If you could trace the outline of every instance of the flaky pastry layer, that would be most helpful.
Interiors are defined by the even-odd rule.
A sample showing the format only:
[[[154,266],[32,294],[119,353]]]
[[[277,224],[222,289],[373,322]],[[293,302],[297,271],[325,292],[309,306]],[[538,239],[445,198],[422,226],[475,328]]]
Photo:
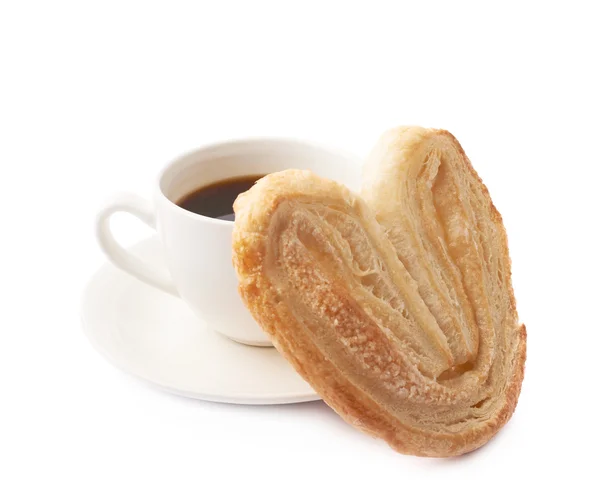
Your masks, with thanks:
[[[425,456],[452,456],[471,451],[486,443],[513,414],[523,378],[526,339],[525,326],[519,325],[511,282],[507,240],[502,221],[485,188],[456,139],[449,132],[410,127],[386,132],[365,164],[362,198],[339,184],[305,171],[285,171],[268,175],[236,200],[233,242],[233,258],[245,304],[277,348],[336,412],[355,427],[387,441],[395,449],[404,453]]]

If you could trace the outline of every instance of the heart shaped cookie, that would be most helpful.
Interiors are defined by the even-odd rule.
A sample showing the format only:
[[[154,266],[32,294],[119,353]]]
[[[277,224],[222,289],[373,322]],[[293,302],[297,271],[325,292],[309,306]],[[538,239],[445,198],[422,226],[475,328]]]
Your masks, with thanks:
[[[236,200],[233,256],[241,295],[247,307],[281,353],[337,413],[354,426],[386,441],[399,452],[423,456],[453,456],[481,447],[505,424],[514,411],[523,379],[526,340],[525,327],[519,324],[513,292],[506,234],[499,213],[456,139],[449,132],[412,127],[387,131],[366,161],[362,197],[339,184],[305,171],[285,171],[268,175]]]

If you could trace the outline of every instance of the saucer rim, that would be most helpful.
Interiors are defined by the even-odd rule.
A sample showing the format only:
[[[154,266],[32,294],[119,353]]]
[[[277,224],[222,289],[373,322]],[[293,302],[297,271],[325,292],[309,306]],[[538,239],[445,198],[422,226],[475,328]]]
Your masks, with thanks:
[[[114,367],[142,382],[160,390],[182,397],[225,404],[234,404],[260,406],[290,404],[318,401],[322,400],[316,392],[295,394],[291,393],[265,394],[256,393],[248,394],[230,394],[226,396],[209,393],[200,393],[178,388],[163,384],[123,365],[97,342],[96,338],[92,334],[94,330],[90,325],[93,321],[90,320],[89,305],[95,286],[106,272],[117,267],[105,260],[88,279],[82,291],[79,306],[79,314],[82,331],[90,344],[100,355]],[[133,251],[145,245],[150,241],[160,242],[156,235],[140,240],[128,248]],[[255,350],[277,350],[271,346],[258,347],[241,344]],[[143,287],[151,287],[144,284]],[[231,343],[241,343],[235,341]]]

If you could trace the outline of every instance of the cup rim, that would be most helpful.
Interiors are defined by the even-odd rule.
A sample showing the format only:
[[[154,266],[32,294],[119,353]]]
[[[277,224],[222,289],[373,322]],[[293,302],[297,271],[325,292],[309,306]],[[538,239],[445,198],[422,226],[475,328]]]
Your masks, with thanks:
[[[259,136],[255,137],[250,137],[212,142],[194,149],[188,151],[176,157],[160,170],[156,179],[155,192],[159,198],[177,212],[195,220],[211,223],[222,226],[233,227],[234,221],[223,220],[195,213],[187,210],[179,206],[164,194],[162,187],[162,181],[164,177],[169,171],[190,158],[197,155],[201,152],[210,153],[211,150],[217,151],[225,147],[240,145],[248,146],[261,144],[284,145],[294,145],[324,151],[347,159],[358,164],[362,163],[361,157],[353,153],[343,149],[318,142],[287,137],[268,136],[262,137]]]

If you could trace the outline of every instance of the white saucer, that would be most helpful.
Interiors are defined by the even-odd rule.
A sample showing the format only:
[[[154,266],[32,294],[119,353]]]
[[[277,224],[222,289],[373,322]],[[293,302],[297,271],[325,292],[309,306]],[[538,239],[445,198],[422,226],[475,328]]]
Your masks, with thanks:
[[[208,329],[203,321],[199,320],[182,301],[145,284],[107,263],[98,270],[85,289],[82,305],[82,317],[84,330],[93,346],[117,367],[175,394],[211,401],[242,404],[281,404],[319,400],[318,396],[274,348],[251,347],[234,342]],[[160,243],[156,237],[141,242],[132,248],[134,252],[149,262],[164,265]]]

